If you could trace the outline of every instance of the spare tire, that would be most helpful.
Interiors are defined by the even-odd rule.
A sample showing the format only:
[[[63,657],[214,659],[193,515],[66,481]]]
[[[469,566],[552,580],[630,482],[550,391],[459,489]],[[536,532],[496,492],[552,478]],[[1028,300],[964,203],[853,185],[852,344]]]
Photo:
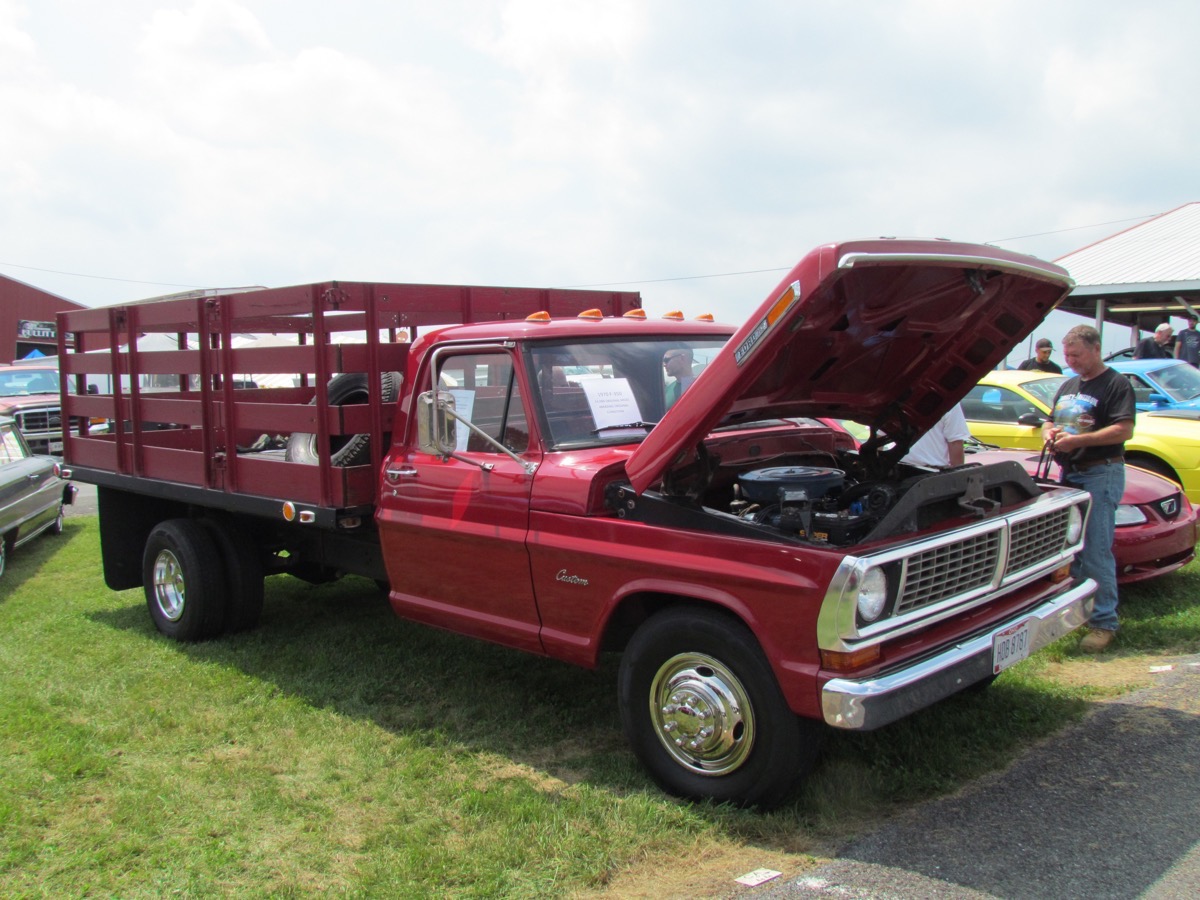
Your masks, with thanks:
[[[330,456],[332,465],[342,467],[364,464],[370,460],[370,435],[365,433],[351,436],[337,435],[330,437]],[[369,402],[368,382],[366,373],[343,373],[332,378],[328,385],[328,397],[330,405],[360,404]],[[288,461],[314,465],[320,461],[314,433],[292,433],[288,441],[284,457]],[[402,378],[400,372],[382,372],[381,377],[381,399],[383,403],[391,403],[397,399]]]

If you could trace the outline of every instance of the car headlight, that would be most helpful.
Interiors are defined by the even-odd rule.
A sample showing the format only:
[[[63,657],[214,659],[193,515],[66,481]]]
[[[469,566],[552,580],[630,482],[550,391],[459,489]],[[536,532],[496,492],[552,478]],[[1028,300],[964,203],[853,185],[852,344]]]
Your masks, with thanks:
[[[1082,533],[1083,525],[1083,514],[1080,506],[1076,505],[1071,507],[1068,514],[1068,519],[1066,537],[1068,545],[1073,545],[1079,542]]]
[[[857,601],[857,608],[860,619],[865,623],[871,623],[879,619],[883,613],[888,599],[888,584],[886,575],[883,569],[878,567],[871,567],[864,572],[859,581]]]
[[[1141,524],[1148,521],[1147,517],[1140,508],[1130,505],[1118,505],[1115,516],[1115,523],[1117,527]]]

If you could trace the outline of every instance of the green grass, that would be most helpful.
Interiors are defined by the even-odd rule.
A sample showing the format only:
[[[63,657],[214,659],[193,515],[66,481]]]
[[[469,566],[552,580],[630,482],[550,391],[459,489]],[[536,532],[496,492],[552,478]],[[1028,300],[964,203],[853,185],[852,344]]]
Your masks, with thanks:
[[[1006,674],[987,692],[959,696],[875,734],[832,734],[821,763],[795,801],[770,815],[676,802],[654,789],[625,746],[615,705],[615,664],[588,672],[397,620],[372,583],[354,578],[317,588],[286,578],[269,579],[263,625],[253,632],[197,645],[172,644],[153,631],[140,591],[113,593],[102,585],[95,518],[69,519],[64,537],[39,539],[14,554],[0,586],[0,896],[382,895],[527,896],[585,895],[661,878],[660,896],[705,896],[705,887],[680,881],[680,869],[706,871],[715,896],[732,890],[732,878],[760,865],[804,867],[811,854],[905,804],[957,788],[1083,714],[1102,688],[1054,675],[1077,660],[1070,637]],[[1192,567],[1153,585],[1123,592],[1121,653],[1197,652],[1200,635],[1200,574]]]

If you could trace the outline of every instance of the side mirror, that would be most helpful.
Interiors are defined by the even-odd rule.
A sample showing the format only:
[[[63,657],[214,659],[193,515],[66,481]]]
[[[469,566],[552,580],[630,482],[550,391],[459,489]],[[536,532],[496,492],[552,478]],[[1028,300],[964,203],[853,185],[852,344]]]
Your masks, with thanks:
[[[1155,392],[1151,392],[1147,400],[1154,405],[1169,406],[1171,402],[1169,397],[1161,393]]]
[[[1045,416],[1036,412],[1028,412],[1019,416],[1018,420],[1018,424],[1031,427],[1040,427],[1047,420]]]
[[[435,393],[431,391],[420,394],[417,399],[418,431],[418,447],[421,452],[445,457],[457,449],[456,421],[446,410],[454,410],[454,397],[448,392]]]

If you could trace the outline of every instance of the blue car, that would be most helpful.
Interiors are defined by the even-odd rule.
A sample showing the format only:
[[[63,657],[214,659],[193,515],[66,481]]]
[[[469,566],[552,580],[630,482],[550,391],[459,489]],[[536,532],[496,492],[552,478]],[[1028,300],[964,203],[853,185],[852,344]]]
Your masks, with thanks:
[[[1174,359],[1146,359],[1142,360],[1114,360],[1107,363],[1115,370],[1125,375],[1133,387],[1138,411],[1146,411],[1177,409],[1189,409],[1200,410],[1200,370],[1183,361]]]

